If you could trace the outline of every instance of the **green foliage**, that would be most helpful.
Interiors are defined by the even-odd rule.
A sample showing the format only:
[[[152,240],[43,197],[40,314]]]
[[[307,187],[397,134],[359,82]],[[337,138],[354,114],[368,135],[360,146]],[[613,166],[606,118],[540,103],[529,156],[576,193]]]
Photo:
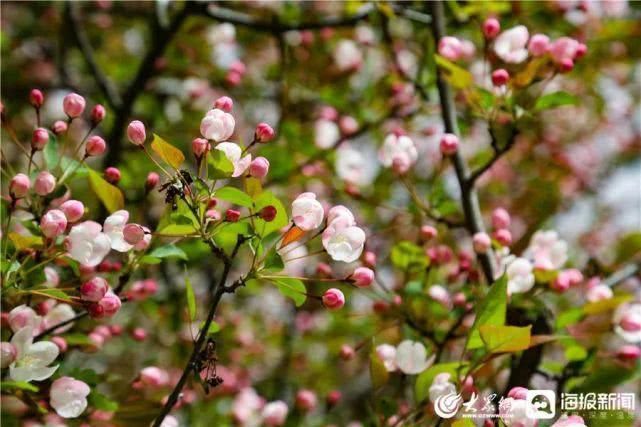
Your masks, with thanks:
[[[412,242],[406,241],[401,241],[392,248],[390,257],[393,265],[399,269],[405,271],[419,271],[425,268],[429,265],[429,259],[422,248]]]
[[[124,208],[124,197],[120,189],[104,180],[100,174],[89,168],[88,173],[89,183],[92,190],[110,213],[120,210]]]
[[[469,350],[483,347],[484,344],[480,334],[480,327],[485,325],[500,326],[505,325],[507,305],[507,276],[503,275],[491,286],[487,294],[478,306],[474,323],[468,334],[468,340],[465,348]]]

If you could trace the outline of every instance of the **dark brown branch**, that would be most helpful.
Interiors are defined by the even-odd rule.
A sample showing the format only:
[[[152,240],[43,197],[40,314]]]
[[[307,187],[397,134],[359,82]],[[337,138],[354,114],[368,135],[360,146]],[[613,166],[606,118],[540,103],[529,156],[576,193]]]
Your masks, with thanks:
[[[98,86],[103,93],[107,102],[112,108],[117,109],[121,108],[122,102],[119,92],[113,85],[109,78],[105,75],[95,59],[94,52],[87,35],[82,25],[82,20],[79,14],[79,4],[73,1],[66,4],[65,12],[71,27],[73,37],[87,64]]]
[[[489,130],[492,142],[492,147],[494,151],[493,155],[487,162],[477,169],[471,172],[467,180],[467,186],[474,186],[475,182],[487,171],[505,154],[512,148],[516,140],[517,133],[516,128],[513,128],[507,142],[501,147],[498,146],[497,140],[491,126]]]
[[[84,311],[77,314],[72,318],[61,322],[46,329],[35,336],[34,337],[34,341],[40,340],[42,338],[52,333],[59,328],[63,327],[87,316],[88,312]]]
[[[468,169],[461,153],[457,152],[452,158],[453,163],[460,188],[462,204],[468,230],[471,235],[485,230],[481,214],[477,195],[473,185],[468,185]],[[441,112],[446,132],[458,135],[459,133],[454,103],[453,94],[450,87],[443,77],[441,71],[437,69],[437,84],[441,107]],[[443,6],[442,2],[430,2],[432,13],[432,30],[436,41],[440,40],[446,33]],[[491,250],[483,254],[476,254],[483,270],[487,283],[492,284],[494,280],[493,254]]]

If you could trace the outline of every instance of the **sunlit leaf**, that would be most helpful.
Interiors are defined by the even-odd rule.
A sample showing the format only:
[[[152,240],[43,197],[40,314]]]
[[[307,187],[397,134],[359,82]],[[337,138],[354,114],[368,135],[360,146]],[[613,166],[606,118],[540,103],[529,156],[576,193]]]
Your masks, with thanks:
[[[292,299],[297,307],[301,306],[305,302],[307,297],[306,294],[307,291],[305,286],[301,280],[289,277],[285,277],[281,278],[269,278],[270,281],[274,283],[282,294],[287,297]]]
[[[188,308],[189,317],[192,322],[196,318],[196,304],[194,291],[190,280],[187,274],[185,276],[185,280],[186,296]]]
[[[485,345],[488,352],[495,353],[515,352],[527,349],[530,345],[531,325],[523,327],[512,326],[490,325],[486,324],[479,327],[480,336]]]
[[[124,197],[120,189],[104,180],[100,174],[89,168],[88,175],[89,183],[91,188],[101,201],[107,210],[111,213],[124,208]]]
[[[165,162],[171,166],[176,169],[185,161],[185,157],[181,151],[154,133],[154,137],[151,143],[151,147],[153,151],[161,157]]]
[[[535,111],[539,111],[547,109],[554,108],[566,105],[576,105],[579,100],[576,96],[570,94],[564,91],[560,91],[547,94],[542,96],[537,99],[534,108]]]
[[[186,254],[183,250],[172,244],[169,244],[156,248],[149,253],[148,252],[148,256],[158,258],[176,258],[184,260],[189,260]]]
[[[223,151],[215,149],[211,149],[207,157],[208,159],[208,164],[210,167],[209,178],[215,179],[230,178],[234,170],[234,167],[231,161],[230,162]]]
[[[484,345],[479,332],[479,328],[484,325],[489,325],[500,326],[505,324],[507,305],[507,285],[508,281],[505,273],[493,284],[485,297],[478,307],[476,314],[474,323],[468,334],[468,341],[466,345],[466,350],[480,348]]]
[[[436,64],[442,69],[445,79],[454,87],[458,89],[463,89],[473,85],[473,77],[471,73],[443,57],[437,54],[435,57]]]
[[[615,296],[611,298],[586,304],[583,308],[584,314],[592,315],[601,313],[613,310],[621,304],[630,300],[634,297],[628,294]]]
[[[240,189],[233,187],[226,186],[219,189],[215,191],[214,196],[218,199],[227,201],[232,203],[238,205],[246,207],[251,207],[253,203],[252,198]]]
[[[370,377],[372,384],[375,389],[379,388],[385,385],[389,378],[389,372],[385,367],[383,362],[378,356],[375,351],[371,351],[369,359],[369,365]]]
[[[399,269],[405,271],[415,271],[423,269],[429,265],[429,260],[423,249],[417,245],[409,241],[401,241],[392,248],[390,257],[393,265]]]
[[[17,250],[21,250],[38,246],[41,246],[43,242],[42,238],[38,236],[25,236],[15,232],[10,232],[8,235],[9,238],[13,243]]]

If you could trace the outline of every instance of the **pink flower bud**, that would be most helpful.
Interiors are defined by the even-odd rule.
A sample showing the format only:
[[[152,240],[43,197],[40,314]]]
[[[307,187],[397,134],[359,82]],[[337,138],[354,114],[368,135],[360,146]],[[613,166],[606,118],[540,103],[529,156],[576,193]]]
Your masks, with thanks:
[[[501,230],[496,230],[493,235],[494,239],[503,246],[509,246],[512,242],[512,236],[509,230],[505,229],[499,229]]]
[[[209,143],[206,139],[202,138],[197,138],[192,141],[192,151],[197,159],[201,158],[204,155],[208,152],[209,148],[210,148]]]
[[[104,307],[103,307],[98,303],[91,303],[86,306],[86,309],[89,314],[91,318],[98,319],[104,317]],[[94,334],[98,336],[104,341],[104,337],[98,334]]]
[[[272,204],[261,209],[259,213],[259,217],[265,221],[270,222],[274,220],[277,214],[277,209]]]
[[[120,298],[116,295],[110,290],[105,295],[98,303],[104,310],[104,316],[110,317],[116,314],[119,310],[122,304]]]
[[[334,288],[330,288],[324,293],[322,297],[322,301],[325,307],[331,310],[339,309],[344,306],[345,302],[345,298],[343,293],[338,289]]]
[[[495,86],[502,86],[506,85],[509,80],[510,77],[508,72],[504,69],[497,69],[492,73],[491,77],[492,81]]]
[[[231,222],[236,222],[239,220],[240,216],[240,212],[237,210],[232,209],[228,209],[225,214],[225,217],[226,221]]]
[[[491,238],[487,233],[483,232],[479,232],[474,234],[473,239],[473,245],[475,252],[481,254],[486,253],[491,246]]]
[[[494,18],[487,18],[482,25],[482,30],[484,35],[486,39],[493,39],[499,34],[500,30],[500,24],[498,20]]]
[[[58,336],[55,336],[50,339],[51,343],[52,341],[58,348],[60,353],[62,353],[66,352],[68,348],[68,344],[66,340],[62,337]]]
[[[168,384],[169,384],[170,378],[169,374],[164,370],[154,366],[150,366],[141,370],[139,377],[141,382],[145,385],[152,388],[160,388]]]
[[[105,325],[100,325],[95,328],[93,332],[97,333],[101,335],[106,339],[108,339],[112,337],[112,335],[111,331],[109,327]]]
[[[363,260],[364,264],[370,268],[375,268],[377,263],[377,257],[375,253],[371,251],[367,251],[364,253]]]
[[[342,396],[341,392],[338,390],[333,390],[328,393],[326,400],[329,407],[334,406],[341,400]]]
[[[511,220],[510,215],[505,209],[501,208],[496,208],[492,213],[491,219],[492,225],[494,229],[505,229],[509,228]]]
[[[344,135],[351,135],[355,133],[358,129],[358,123],[354,117],[350,116],[342,116],[339,121],[339,127],[341,131]]]
[[[637,346],[633,345],[623,345],[617,350],[616,354],[618,358],[626,361],[631,360],[636,360],[641,358],[641,348]]]
[[[56,237],[65,232],[67,224],[67,220],[65,215],[62,211],[57,209],[53,209],[45,213],[41,219],[40,224],[43,235],[51,239]]]
[[[370,286],[374,280],[375,274],[371,269],[364,267],[359,267],[354,270],[354,272],[351,277],[351,278],[355,286],[362,288]]]
[[[355,356],[355,352],[354,348],[348,345],[342,345],[339,353],[339,357],[343,360],[347,360],[346,361],[351,359]]]
[[[268,173],[270,164],[268,160],[264,157],[257,157],[250,163],[249,170],[250,175],[257,178],[264,178]]]
[[[90,332],[87,336],[93,348],[92,350],[98,350],[102,348],[104,344],[105,340],[103,336],[94,332]]]
[[[104,107],[100,104],[96,104],[93,108],[91,112],[91,121],[94,126],[98,124],[104,119],[106,115],[106,111]]]
[[[255,130],[255,139],[261,143],[265,143],[273,139],[275,132],[273,128],[269,124],[265,123],[259,123]]]
[[[575,58],[573,59],[579,59],[586,55],[588,49],[586,45],[582,43],[579,43],[576,49]]]
[[[590,302],[596,302],[612,298],[613,296],[613,292],[611,288],[605,285],[598,284],[593,286],[589,287],[586,293],[586,299]]]
[[[337,120],[338,117],[338,113],[336,109],[330,106],[323,106],[320,111],[319,117],[326,120],[333,121]]]
[[[562,293],[566,291],[570,288],[570,283],[569,276],[563,272],[560,272],[557,276],[552,282],[551,284],[551,288],[557,291]]]
[[[132,332],[131,334],[133,339],[137,341],[143,341],[147,338],[147,333],[145,329],[141,328],[135,328]]]
[[[57,135],[63,134],[67,131],[68,127],[67,123],[61,120],[57,120],[52,126],[52,131]]]
[[[84,213],[84,207],[83,203],[77,200],[68,200],[61,204],[60,208],[64,213],[68,221],[72,223],[77,221],[83,217]]]
[[[31,146],[32,150],[38,151],[43,149],[49,140],[49,134],[47,130],[43,128],[37,128],[32,132]]]
[[[113,336],[118,336],[122,334],[122,327],[123,326],[114,324],[109,326],[110,331]]]
[[[99,136],[95,135],[90,137],[87,141],[85,148],[85,156],[96,156],[100,155],[104,153],[106,149],[106,142]]]
[[[121,177],[121,173],[118,168],[112,167],[107,167],[104,172],[104,176],[105,180],[112,184],[116,184],[120,181]]]
[[[459,140],[457,136],[453,134],[449,133],[445,133],[442,137],[440,141],[440,150],[443,155],[447,156],[455,154],[458,150]]]
[[[135,145],[141,146],[145,144],[144,143],[146,138],[146,132],[144,124],[141,121],[135,120],[128,125],[127,134],[129,141]]]
[[[436,237],[438,233],[436,229],[432,226],[428,225],[423,225],[420,230],[420,236],[423,240],[428,241]]]
[[[406,156],[401,156],[393,158],[392,163],[392,169],[396,174],[401,175],[405,174],[409,170],[411,166],[411,160]]]
[[[145,233],[143,227],[137,224],[132,223],[126,225],[123,229],[124,240],[129,244],[134,245],[143,240],[145,236]]]
[[[83,112],[85,108],[85,100],[82,96],[75,93],[72,93],[65,96],[63,100],[63,109],[65,113],[68,116],[73,119],[79,117]]]
[[[50,194],[55,188],[56,184],[56,178],[52,174],[47,171],[41,171],[37,176],[34,183],[34,190],[38,195],[43,196]]]
[[[242,79],[242,75],[240,73],[233,71],[229,71],[225,77],[225,81],[231,86],[235,86],[239,85]]]
[[[445,58],[451,61],[455,61],[459,60],[462,56],[463,52],[463,47],[461,42],[458,38],[449,36],[445,36],[439,40],[438,47],[438,53]]]
[[[145,187],[146,192],[150,192],[152,190],[158,185],[160,181],[160,177],[158,173],[154,172],[150,172],[146,178]]]
[[[296,397],[296,407],[304,412],[309,412],[314,410],[317,404],[317,399],[316,395],[313,391],[304,389],[297,392]]]
[[[574,63],[572,59],[568,58],[563,58],[558,65],[560,73],[567,73],[571,71],[574,67]]]
[[[220,220],[221,218],[221,216],[220,212],[219,212],[214,209],[209,209],[205,212],[205,216],[211,220],[216,221]]]
[[[3,369],[8,367],[15,361],[17,354],[17,350],[15,346],[9,342],[0,342],[0,367]]]
[[[232,111],[233,105],[233,101],[230,97],[226,96],[222,96],[215,101],[213,105],[213,108],[219,109],[229,113],[230,112]]]
[[[332,269],[330,265],[326,263],[322,262],[319,262],[316,267],[316,272],[319,276],[324,277],[332,277]]]
[[[620,320],[619,324],[622,329],[627,332],[636,332],[641,331],[641,313],[634,313],[628,312]]]
[[[238,60],[236,60],[230,65],[229,69],[232,73],[233,72],[237,73],[241,75],[245,74],[246,70],[246,66],[245,65],[242,61]]]
[[[527,389],[523,387],[513,387],[508,393],[508,397],[512,398],[516,400],[523,400],[527,398],[527,395],[528,389]]]
[[[458,292],[453,296],[452,301],[455,307],[464,307],[466,304],[466,298],[465,294],[461,292]]]
[[[452,303],[452,299],[450,294],[447,289],[440,285],[433,285],[428,288],[428,296],[446,308],[451,308]]]
[[[42,92],[38,89],[32,89],[30,93],[29,99],[32,106],[37,109],[41,107],[43,104],[44,100],[44,96]]]
[[[536,34],[531,37],[528,45],[528,49],[532,56],[536,57],[541,56],[547,53],[549,46],[550,41],[549,37],[543,34]]]
[[[94,302],[98,302],[104,298],[109,288],[108,284],[106,280],[100,277],[95,277],[90,280],[83,283],[80,287],[81,298],[86,301]]]

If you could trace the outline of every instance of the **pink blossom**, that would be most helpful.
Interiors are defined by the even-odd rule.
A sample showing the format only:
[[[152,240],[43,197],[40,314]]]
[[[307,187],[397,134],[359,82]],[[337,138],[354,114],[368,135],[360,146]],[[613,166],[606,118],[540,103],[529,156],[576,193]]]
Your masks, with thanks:
[[[61,377],[52,383],[50,394],[50,404],[56,410],[57,414],[64,418],[75,418],[81,415],[87,407],[87,397],[91,391],[88,385],[83,382],[70,377]]]
[[[482,29],[484,36],[488,39],[493,39],[499,34],[500,30],[500,25],[499,21],[495,18],[487,18],[482,25]]]
[[[297,391],[296,398],[296,407],[305,412],[309,412],[314,410],[317,405],[317,396],[313,391],[305,389]]]
[[[371,269],[364,267],[357,267],[351,276],[351,278],[355,286],[362,288],[368,287],[373,283],[375,274]]]
[[[77,221],[83,217],[84,213],[84,206],[81,201],[75,200],[68,200],[60,205],[60,210],[62,210],[67,218],[68,222],[72,223]]]
[[[110,239],[106,234],[102,232],[102,227],[98,223],[91,221],[85,221],[71,228],[66,241],[66,247],[71,257],[82,264],[93,267],[97,266],[109,252],[111,248],[111,243]]]
[[[96,156],[100,155],[104,153],[106,149],[106,142],[99,136],[95,135],[90,137],[87,141],[85,148],[85,156]]]
[[[9,186],[9,190],[12,198],[17,199],[25,197],[28,193],[31,186],[31,183],[28,176],[22,173],[18,173],[11,180]]]
[[[506,209],[500,208],[496,208],[492,213],[491,221],[493,228],[498,229],[505,229],[509,227],[511,219],[509,214]]]
[[[322,297],[323,305],[330,310],[334,310],[339,309],[343,307],[345,303],[345,298],[343,293],[339,289],[333,288],[329,288],[331,289],[326,290]]]
[[[450,36],[444,36],[439,40],[438,45],[438,53],[445,58],[451,61],[455,61],[459,60],[462,56],[463,52],[463,47],[461,42],[458,38]]]
[[[483,232],[479,232],[474,234],[473,239],[473,245],[475,252],[480,253],[486,253],[491,246],[491,238],[487,233]]]
[[[51,193],[55,189],[56,183],[56,178],[52,174],[47,171],[41,171],[37,176],[34,183],[34,190],[37,194],[41,196],[45,196]]]
[[[560,64],[565,60],[569,60],[573,61],[575,59],[579,45],[578,41],[569,37],[562,37],[552,42],[549,46],[549,52],[554,61]]]
[[[549,37],[543,34],[534,34],[531,38],[528,44],[528,49],[531,55],[535,57],[541,56],[547,53],[549,46],[550,41]]]
[[[144,145],[146,138],[146,132],[145,125],[141,121],[135,120],[128,125],[127,130],[127,136],[129,140],[132,144],[140,146]]]
[[[453,155],[458,151],[459,141],[458,137],[455,135],[450,133],[446,133],[441,137],[440,144],[440,150],[443,155],[447,156]]]
[[[44,101],[44,96],[42,92],[38,89],[32,89],[29,96],[29,100],[31,104],[34,108],[39,108],[43,105]]]
[[[232,111],[233,107],[233,101],[230,97],[226,96],[222,96],[215,101],[213,105],[213,108],[222,110],[223,111],[228,113]]]
[[[191,142],[192,151],[194,155],[197,159],[199,159],[208,152],[210,147],[209,143],[206,139],[202,138],[196,138]]]
[[[65,215],[62,211],[57,209],[53,209],[45,213],[41,219],[40,224],[42,232],[48,238],[52,239],[58,236],[64,232],[67,226],[67,220]]]
[[[85,108],[86,102],[84,98],[80,95],[76,93],[70,93],[64,97],[63,102],[63,109],[65,113],[68,116],[73,119],[79,117],[83,112]]]
[[[296,226],[305,231],[313,230],[317,228],[322,224],[324,216],[324,209],[318,200],[316,200],[316,194],[308,192],[299,195],[292,204],[292,217]]]
[[[418,154],[414,142],[408,137],[404,135],[398,136],[393,133],[387,135],[380,150],[378,155],[382,165],[386,167],[391,167],[396,165],[395,170],[401,173],[405,173],[411,166],[415,164],[418,158]]]
[[[526,60],[528,55],[528,51],[526,47],[529,37],[529,32],[525,26],[520,25],[503,32],[494,40],[494,51],[500,59],[507,63],[520,63]]]
[[[264,157],[257,157],[250,163],[249,170],[250,175],[257,178],[264,178],[268,173],[270,164],[268,160]]]
[[[246,171],[249,166],[251,162],[252,158],[251,154],[242,157],[242,149],[237,144],[230,142],[223,142],[216,145],[214,149],[222,151],[234,167],[234,171],[232,173],[232,177],[239,177]]]
[[[109,167],[105,169],[104,174],[105,180],[114,185],[118,183],[119,182],[121,178],[121,174],[120,170],[114,167]]]
[[[49,134],[47,130],[43,128],[37,128],[32,132],[31,146],[32,150],[37,151],[42,150],[49,141]]]
[[[105,295],[109,289],[108,284],[106,280],[100,277],[95,277],[90,280],[83,283],[80,287],[81,298],[86,301],[99,302]]]
[[[420,235],[423,240],[427,241],[432,239],[436,237],[438,233],[436,229],[432,226],[428,225],[422,225],[420,231]]]
[[[274,138],[275,132],[273,128],[269,124],[265,123],[259,123],[255,130],[255,140],[261,143],[266,143]]]
[[[101,122],[105,117],[106,116],[106,112],[105,107],[100,104],[96,104],[93,108],[91,112],[91,120],[93,125],[95,126]]]
[[[493,72],[491,76],[492,82],[495,86],[503,86],[507,84],[509,80],[510,77],[508,71],[504,69],[498,69]]]
[[[123,228],[123,232],[124,240],[131,245],[135,245],[144,239],[145,235],[145,232],[142,226],[138,225],[139,224],[129,223]]]
[[[15,361],[17,354],[17,349],[12,343],[8,342],[0,342],[0,367],[3,369],[7,368]]]
[[[213,109],[208,111],[204,118],[202,120],[200,126],[200,131],[203,137],[209,140],[212,140],[216,142],[222,142],[227,140],[233,135],[235,124],[234,116],[219,109]]]

